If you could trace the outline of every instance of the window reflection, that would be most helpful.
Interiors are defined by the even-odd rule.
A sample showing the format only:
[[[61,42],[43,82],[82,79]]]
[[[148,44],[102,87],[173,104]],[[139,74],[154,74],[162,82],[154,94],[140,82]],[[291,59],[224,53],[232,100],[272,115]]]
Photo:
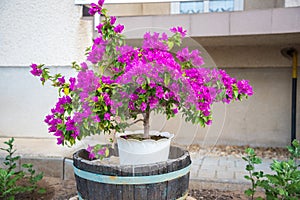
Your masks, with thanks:
[[[209,12],[224,12],[233,11],[234,9],[234,0],[210,0],[209,3]]]
[[[199,0],[201,1],[196,1],[180,2],[180,13],[183,14],[191,14],[207,12],[224,12],[233,11],[234,9],[234,1],[236,0],[206,0],[204,3],[204,0]],[[206,2],[206,6],[204,5]]]
[[[182,14],[186,14],[203,13],[204,11],[204,6],[203,1],[199,1],[195,2],[181,2],[180,5],[180,13]]]

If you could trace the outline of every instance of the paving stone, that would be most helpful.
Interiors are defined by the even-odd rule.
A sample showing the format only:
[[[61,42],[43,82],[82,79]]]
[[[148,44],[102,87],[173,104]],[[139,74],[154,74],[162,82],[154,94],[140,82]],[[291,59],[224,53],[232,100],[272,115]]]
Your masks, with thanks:
[[[248,182],[244,177],[246,175],[248,175],[248,172],[244,171],[235,171],[234,174],[234,178],[239,181]]]
[[[200,166],[193,163],[191,166],[190,177],[192,178],[196,178],[198,175],[198,173]]]
[[[202,165],[204,157],[203,159],[203,157],[195,156],[191,156],[192,163],[196,165]]]
[[[221,157],[219,160],[219,166],[226,166],[226,168],[235,168],[236,166],[236,160],[235,158],[225,157]]]
[[[230,171],[226,170],[222,171],[223,170],[217,170],[216,173],[216,178],[219,179],[223,179],[230,180],[234,179],[234,171]]]
[[[200,169],[198,172],[198,178],[202,180],[215,180],[216,178],[216,171],[212,168],[210,169]]]
[[[220,165],[218,165],[219,162],[219,158],[217,157],[205,157],[203,160],[203,162],[200,169],[203,170],[201,169],[206,169],[208,170],[216,167]]]
[[[275,172],[272,172],[271,168],[270,170],[270,166],[273,161],[269,159],[265,159],[267,160],[263,160],[262,164],[255,165],[255,171],[263,171],[263,172],[268,174],[272,174]]]
[[[241,159],[237,160],[235,160],[235,166],[238,168],[243,168],[244,170],[245,166],[246,168],[247,162]]]

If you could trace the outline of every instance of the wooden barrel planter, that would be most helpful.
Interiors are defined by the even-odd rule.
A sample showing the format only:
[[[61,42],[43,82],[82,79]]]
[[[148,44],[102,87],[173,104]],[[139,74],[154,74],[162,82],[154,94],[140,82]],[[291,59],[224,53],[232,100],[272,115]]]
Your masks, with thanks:
[[[173,200],[186,199],[188,192],[190,167],[191,163],[189,152],[178,147],[171,146],[170,153],[168,161],[144,165],[139,165],[135,166],[131,165],[107,164],[99,163],[88,160],[88,154],[85,149],[80,150],[73,155],[74,165],[74,169],[79,199],[92,200],[114,200]],[[111,155],[109,156],[118,156],[118,150],[116,148],[110,149]]]

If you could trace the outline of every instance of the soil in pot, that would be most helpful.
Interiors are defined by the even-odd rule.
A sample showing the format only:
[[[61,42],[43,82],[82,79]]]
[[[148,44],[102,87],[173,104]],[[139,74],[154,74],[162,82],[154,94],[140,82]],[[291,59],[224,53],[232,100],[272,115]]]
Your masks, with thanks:
[[[141,141],[146,140],[143,136],[143,134],[132,134],[128,135],[124,135],[120,136],[121,138],[126,139],[135,139]],[[150,139],[157,141],[161,139],[168,139],[167,137],[159,135],[150,135]],[[147,139],[149,139],[148,137]]]

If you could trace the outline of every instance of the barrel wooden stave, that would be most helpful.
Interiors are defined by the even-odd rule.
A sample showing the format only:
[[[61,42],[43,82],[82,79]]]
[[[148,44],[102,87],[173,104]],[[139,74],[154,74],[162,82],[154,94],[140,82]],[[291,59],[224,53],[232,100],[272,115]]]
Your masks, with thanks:
[[[157,183],[149,184],[138,184],[134,185],[128,184],[121,185],[117,184],[111,184],[94,182],[75,175],[77,183],[77,189],[81,198],[90,200],[94,199],[99,200],[103,199],[132,200],[136,199],[137,200],[162,200],[177,199],[183,197],[188,191],[189,173],[175,179]],[[121,177],[125,177],[148,176],[164,174],[180,170],[190,165],[191,161],[188,152],[176,147],[171,147],[170,152],[170,159],[166,162],[145,165],[137,166],[104,165],[94,164],[89,161],[87,152],[84,150],[77,151],[74,155],[74,166],[79,169],[88,171],[88,172],[110,176]],[[114,155],[115,149],[111,149],[112,155]]]

